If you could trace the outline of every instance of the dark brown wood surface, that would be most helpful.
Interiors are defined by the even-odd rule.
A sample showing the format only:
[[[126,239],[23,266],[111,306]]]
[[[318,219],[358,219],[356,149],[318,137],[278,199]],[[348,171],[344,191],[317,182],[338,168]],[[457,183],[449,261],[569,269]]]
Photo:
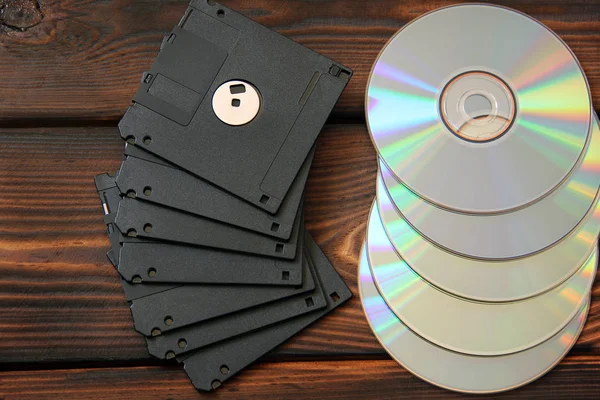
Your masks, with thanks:
[[[117,274],[104,256],[109,246],[92,176],[119,168],[123,146],[115,126],[135,92],[142,72],[151,65],[163,34],[178,22],[187,1],[113,0],[100,1],[0,0],[0,372],[0,399],[55,398],[200,398],[180,366],[149,357],[142,338],[133,331],[131,317]],[[376,157],[364,125],[363,104],[364,89],[371,64],[386,40],[403,24],[426,11],[451,3],[447,1],[386,1],[234,0],[221,2],[278,31],[353,68],[356,74],[322,133],[306,191],[306,226],[356,295],[356,264],[364,233],[367,214],[374,195]],[[369,329],[357,298],[286,343],[208,397],[221,398],[322,398],[459,397],[418,380],[389,359]],[[572,47],[586,71],[596,104],[600,103],[600,3],[593,1],[510,1],[498,2],[528,13],[550,26]],[[593,397],[600,388],[600,285],[596,285],[590,316],[581,338],[567,359],[543,379],[505,396],[525,397]]]

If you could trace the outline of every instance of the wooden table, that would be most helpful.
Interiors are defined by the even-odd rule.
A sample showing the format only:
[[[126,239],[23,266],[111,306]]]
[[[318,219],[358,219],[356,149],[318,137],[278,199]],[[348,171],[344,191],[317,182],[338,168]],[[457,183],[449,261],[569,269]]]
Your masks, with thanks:
[[[0,395],[1,399],[56,398],[120,399],[129,398],[254,398],[267,399],[314,398],[459,397],[415,378],[389,358],[372,335],[357,298],[296,337],[209,395],[196,392],[179,365],[149,357],[142,337],[133,331],[131,317],[117,274],[104,255],[109,246],[92,176],[119,168],[123,146],[115,126],[134,95],[142,72],[150,67],[163,36],[179,21],[187,1],[113,0],[95,1],[0,0],[0,369]],[[376,158],[365,127],[363,96],[369,70],[379,50],[399,27],[425,12],[453,2],[442,0],[414,1],[389,1],[229,0],[222,3],[295,40],[353,68],[356,74],[341,98],[319,140],[319,146],[306,191],[306,226],[357,296],[357,257],[364,235],[367,213],[374,194]],[[552,1],[499,1],[536,17],[558,33],[578,55],[592,87],[595,104],[600,104],[600,2],[556,0]],[[526,398],[599,396],[600,380],[600,287],[595,285],[593,303],[587,325],[575,348],[557,368],[531,385],[505,395]]]

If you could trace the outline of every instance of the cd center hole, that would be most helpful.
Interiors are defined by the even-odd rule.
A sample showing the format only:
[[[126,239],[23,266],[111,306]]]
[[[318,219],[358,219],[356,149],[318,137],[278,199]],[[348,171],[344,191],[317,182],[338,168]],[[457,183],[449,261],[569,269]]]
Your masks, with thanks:
[[[492,104],[490,100],[486,97],[482,95],[478,94],[473,94],[466,98],[464,104],[464,108],[467,115],[472,118],[476,119],[489,116],[492,111]]]

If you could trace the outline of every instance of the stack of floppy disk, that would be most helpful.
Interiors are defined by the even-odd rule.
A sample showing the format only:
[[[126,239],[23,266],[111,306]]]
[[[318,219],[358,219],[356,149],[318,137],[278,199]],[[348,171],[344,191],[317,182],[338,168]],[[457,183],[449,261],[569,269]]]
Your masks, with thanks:
[[[135,330],[145,336],[149,353],[161,359],[178,359],[197,388],[209,391],[351,297],[350,291],[308,233],[304,231],[302,199],[317,136],[351,76],[351,70],[211,1],[193,0],[179,24],[165,38],[151,70],[143,74],[141,86],[118,128],[126,142],[124,160],[116,175],[102,174],[95,179],[111,244],[108,256],[121,276],[125,294],[131,306]]]

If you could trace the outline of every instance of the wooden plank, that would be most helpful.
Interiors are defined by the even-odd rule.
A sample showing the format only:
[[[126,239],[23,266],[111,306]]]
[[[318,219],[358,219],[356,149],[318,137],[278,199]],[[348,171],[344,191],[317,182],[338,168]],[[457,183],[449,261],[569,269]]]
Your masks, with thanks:
[[[408,397],[413,399],[438,398],[468,399],[470,396],[447,391],[431,385],[412,375],[391,360],[364,360],[360,361],[338,361],[260,363],[253,365],[212,393],[196,392],[181,367],[136,367],[0,372],[0,396],[5,400],[15,400],[69,398],[120,400],[125,398],[156,399],[172,398],[181,399],[284,399],[374,399]],[[560,365],[540,379],[524,387],[496,396],[505,399],[529,399],[533,398],[560,399],[568,397],[581,398],[595,398],[600,388],[600,382],[597,378],[600,371],[598,357],[574,355],[566,358]]]
[[[187,0],[175,0],[160,2],[149,0],[120,0],[67,2],[55,0],[40,2],[33,0],[2,0],[5,7],[0,16],[0,69],[2,76],[0,83],[0,122],[14,125],[21,119],[117,120],[122,116],[138,86],[142,72],[148,69],[156,55],[163,35],[177,23],[187,4]],[[456,2],[448,0],[362,1],[338,0],[316,3],[306,0],[223,0],[222,3],[299,42],[354,69],[355,75],[335,109],[334,118],[363,119],[363,98],[367,79],[372,63],[385,42],[405,23],[426,12]],[[593,0],[565,0],[527,1],[505,0],[493,2],[521,10],[540,20],[558,33],[572,48],[580,60],[591,84],[595,104],[600,104],[600,3]]]
[[[48,129],[0,131],[0,292],[0,362],[9,363],[45,361],[102,360],[149,360],[142,337],[133,331],[131,317],[116,273],[104,255],[109,246],[93,181],[94,174],[118,170],[123,146],[115,128],[56,128]],[[318,149],[306,189],[306,226],[356,295],[357,291],[356,267],[368,212],[374,193],[376,161],[374,152],[364,125],[334,125],[326,128],[320,137]],[[357,297],[351,302],[322,320],[278,350],[276,357],[314,357],[338,355],[379,355],[383,353],[366,323]],[[596,354],[600,347],[600,301],[595,301],[579,348]],[[595,288],[595,297],[600,296],[600,283]]]

